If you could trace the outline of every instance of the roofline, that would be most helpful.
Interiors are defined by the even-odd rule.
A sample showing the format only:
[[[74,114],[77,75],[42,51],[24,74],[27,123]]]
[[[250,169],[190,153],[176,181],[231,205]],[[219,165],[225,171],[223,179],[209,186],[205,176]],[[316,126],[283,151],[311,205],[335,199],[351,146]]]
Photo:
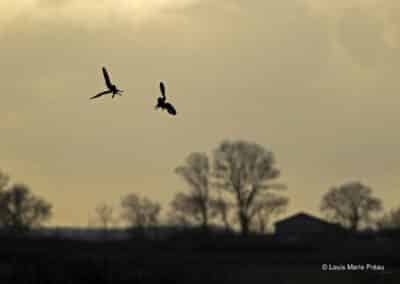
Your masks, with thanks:
[[[324,219],[320,218],[317,217],[307,213],[303,211],[301,211],[297,213],[289,216],[285,218],[275,222],[274,225],[281,224],[279,223],[285,222],[298,216],[305,216],[311,219],[317,220],[318,221],[322,223],[324,223],[328,225],[332,225],[341,227],[340,225],[336,223],[332,223]]]

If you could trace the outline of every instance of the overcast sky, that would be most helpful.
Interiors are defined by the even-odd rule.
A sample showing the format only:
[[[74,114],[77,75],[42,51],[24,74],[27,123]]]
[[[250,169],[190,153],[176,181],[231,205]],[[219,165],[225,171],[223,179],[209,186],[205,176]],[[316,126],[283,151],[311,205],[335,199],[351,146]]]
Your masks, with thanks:
[[[251,0],[17,0],[1,0],[0,5],[0,48],[1,76],[0,91],[2,98],[0,105],[0,168],[11,176],[13,182],[27,183],[35,193],[48,199],[55,206],[52,224],[71,225],[86,225],[98,202],[107,202],[117,206],[122,195],[135,192],[160,201],[166,206],[176,191],[185,191],[186,185],[173,171],[192,152],[211,152],[224,139],[253,141],[274,152],[291,202],[287,214],[303,210],[317,215],[321,197],[330,187],[352,180],[359,180],[371,186],[377,197],[382,197],[386,210],[399,205],[400,133],[400,80],[400,2],[396,0]],[[113,81],[126,93],[113,100],[108,96],[93,102],[87,99],[103,89],[102,66],[108,66]],[[158,80],[167,81],[168,98],[177,106],[178,116],[174,117],[153,110],[159,91]]]

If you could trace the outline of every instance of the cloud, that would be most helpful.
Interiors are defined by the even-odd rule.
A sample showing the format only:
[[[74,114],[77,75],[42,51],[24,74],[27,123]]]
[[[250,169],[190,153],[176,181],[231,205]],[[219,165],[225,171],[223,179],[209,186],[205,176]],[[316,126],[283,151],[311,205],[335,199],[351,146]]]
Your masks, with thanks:
[[[345,11],[340,20],[338,29],[339,31],[339,41],[348,51],[355,60],[357,62],[364,65],[375,65],[381,63],[382,61],[386,64],[388,58],[384,58],[390,53],[390,47],[386,44],[384,36],[384,22],[370,11],[353,8]]]
[[[333,19],[334,25],[336,29],[341,24],[343,17],[347,17],[352,15],[356,17],[354,20],[358,22],[363,21],[368,25],[362,28],[366,33],[371,27],[373,30],[370,32],[376,32],[372,26],[370,26],[379,23],[385,42],[393,47],[400,47],[400,20],[398,16],[400,13],[400,2],[396,0],[387,0],[383,1],[379,0],[339,0],[335,1],[323,0],[304,0],[314,12],[316,14],[322,15]],[[348,18],[347,22],[352,22]]]
[[[132,24],[138,24],[150,18],[155,18],[159,16],[161,12],[170,9],[180,9],[199,0],[87,0],[83,1],[77,0],[21,0],[19,1],[2,1],[0,4],[0,24],[7,25],[11,25],[22,18],[28,18],[43,24],[63,21],[70,24],[74,24],[89,29],[96,29],[116,23],[121,21]]]

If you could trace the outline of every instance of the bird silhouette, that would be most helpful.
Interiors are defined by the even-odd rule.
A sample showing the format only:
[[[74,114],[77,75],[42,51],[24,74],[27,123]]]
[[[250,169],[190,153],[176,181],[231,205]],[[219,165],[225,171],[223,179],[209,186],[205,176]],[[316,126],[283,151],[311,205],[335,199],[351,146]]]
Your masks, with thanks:
[[[155,109],[161,108],[163,110],[167,110],[169,114],[174,115],[178,114],[177,113],[176,110],[173,105],[167,102],[166,101],[166,97],[165,92],[166,94],[166,88],[163,82],[160,82],[160,88],[161,94],[162,96],[157,99],[157,104],[155,107]]]
[[[124,90],[119,90],[115,85],[111,83],[110,77],[105,67],[102,68],[104,79],[105,79],[105,83],[108,89],[108,90],[101,92],[90,98],[90,99],[94,99],[102,96],[108,94],[112,94],[112,98],[114,98],[117,94],[121,96],[123,91]]]

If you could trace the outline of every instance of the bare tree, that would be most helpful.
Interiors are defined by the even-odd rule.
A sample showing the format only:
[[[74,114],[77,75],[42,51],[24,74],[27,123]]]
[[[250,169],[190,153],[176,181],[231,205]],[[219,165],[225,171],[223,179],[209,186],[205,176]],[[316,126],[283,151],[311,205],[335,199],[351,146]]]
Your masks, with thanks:
[[[4,191],[0,195],[0,224],[11,229],[18,231],[23,231],[31,229],[31,228],[40,226],[51,217],[51,210],[52,206],[46,201],[32,194],[27,186],[22,184],[16,184],[9,189]]]
[[[217,186],[234,195],[237,216],[241,229],[242,235],[248,235],[254,215],[254,208],[258,205],[256,201],[259,195],[268,191],[287,188],[284,185],[267,183],[269,181],[279,177],[280,172],[275,166],[274,154],[258,144],[241,141],[234,142],[224,141],[214,152],[214,167],[215,177],[218,179]]]
[[[131,193],[123,197],[121,201],[122,213],[122,217],[130,226],[139,228],[144,229],[150,226],[158,225],[158,220],[161,207],[159,203],[152,201],[145,197],[141,197],[135,193]]]
[[[377,227],[381,229],[400,228],[400,206],[399,208],[391,210],[391,211],[385,214],[380,219],[377,223]]]
[[[97,219],[100,224],[105,231],[108,230],[109,226],[115,222],[114,214],[114,210],[112,206],[105,203],[102,203],[98,205],[95,210]]]
[[[183,193],[177,193],[174,197],[170,204],[172,211],[169,215],[174,218],[176,223],[183,225],[190,225],[202,223],[204,221],[201,210],[199,206],[199,200],[196,199],[197,196],[190,195]]]
[[[186,220],[194,219],[196,223],[200,223],[203,229],[207,229],[209,223],[209,219],[212,218],[210,207],[211,198],[210,189],[210,172],[209,161],[207,155],[203,153],[192,153],[187,157],[183,166],[176,168],[175,172],[182,177],[186,181],[190,188],[190,192],[186,194],[181,193],[176,195],[174,200],[171,204],[173,209],[174,209],[180,214],[184,214],[191,215]]]
[[[174,210],[172,207],[171,210],[167,213],[166,224],[170,225],[171,226],[178,226],[182,227],[187,228],[193,225],[193,223],[183,214]]]
[[[284,212],[289,202],[288,197],[277,196],[273,194],[267,194],[269,193],[260,195],[256,201],[251,214],[255,216],[254,230],[262,234],[267,233],[269,224],[271,217],[275,216]]]
[[[0,193],[5,190],[6,187],[9,181],[9,176],[4,173],[0,171]]]
[[[220,220],[224,226],[224,227],[226,231],[231,231],[232,229],[232,225],[230,219],[231,211],[234,206],[231,202],[226,199],[223,199],[221,195],[219,197],[212,200],[211,201],[211,207],[213,211],[213,215],[218,216],[219,216]]]
[[[372,196],[372,192],[371,188],[357,181],[346,183],[338,187],[333,187],[323,196],[321,204],[320,210],[326,214],[327,218],[340,223],[345,226],[355,230],[359,229],[360,225],[369,223],[371,220],[371,214],[382,210],[382,203],[380,199]]]

